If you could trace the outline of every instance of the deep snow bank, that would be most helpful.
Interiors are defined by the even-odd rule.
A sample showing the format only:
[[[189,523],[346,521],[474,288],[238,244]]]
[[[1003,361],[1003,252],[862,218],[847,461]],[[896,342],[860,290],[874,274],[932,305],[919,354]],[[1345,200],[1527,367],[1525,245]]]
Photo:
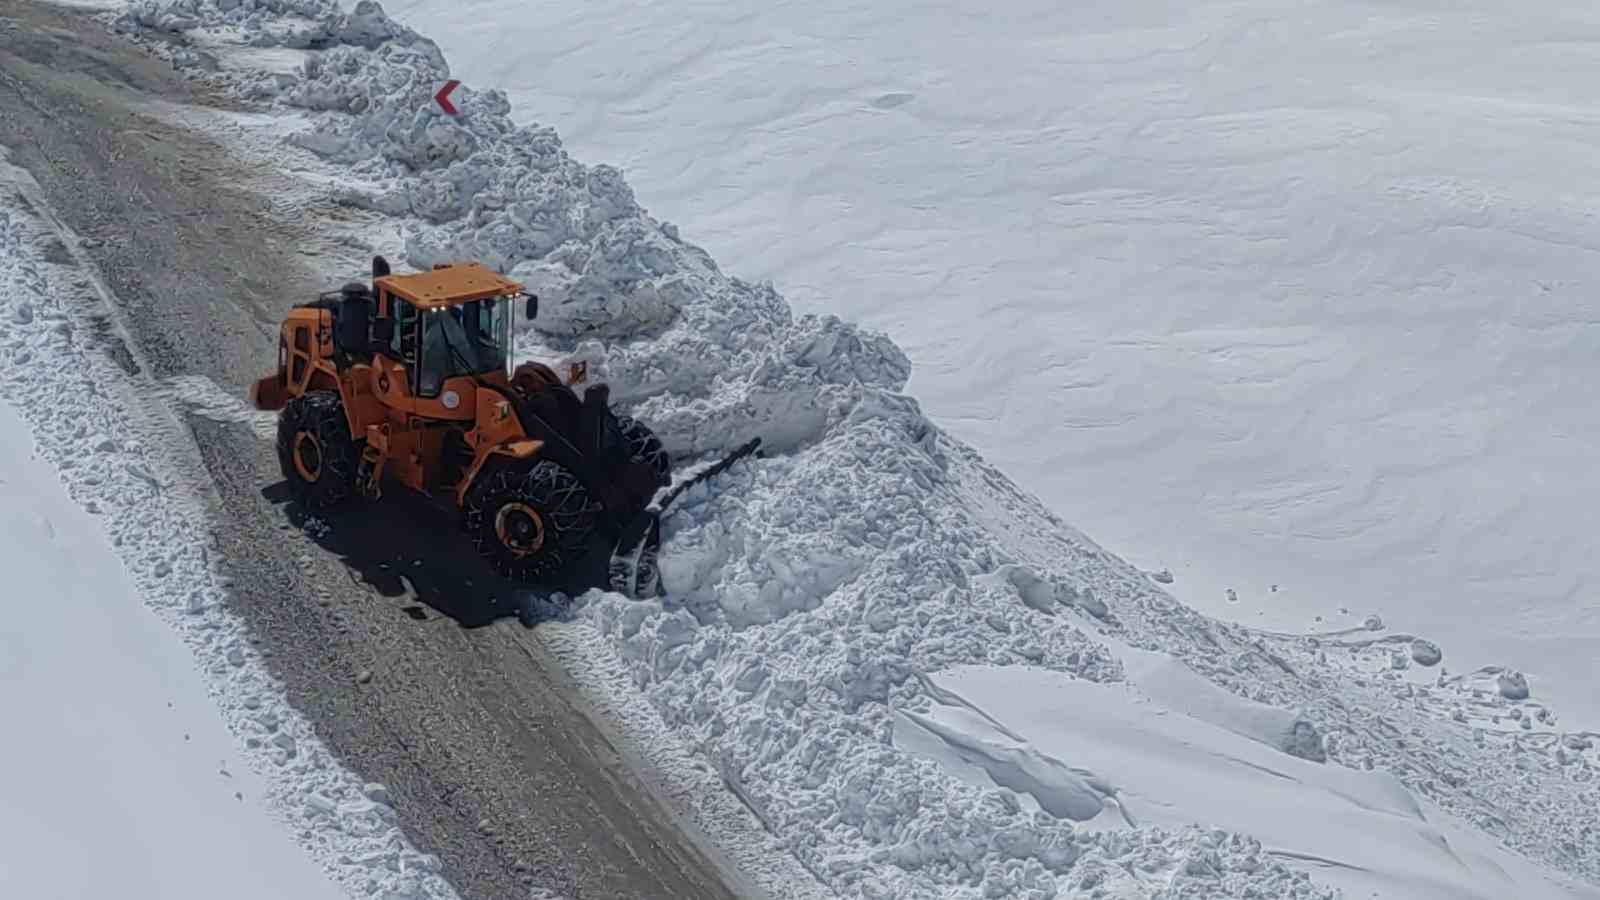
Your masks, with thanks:
[[[0,768],[0,845],[9,849],[0,862],[0,882],[16,897],[228,897],[238,900],[337,900],[345,895],[295,846],[290,830],[274,819],[263,780],[237,759],[236,743],[207,694],[208,686],[181,640],[140,602],[99,521],[71,502],[50,464],[34,455],[30,429],[6,403],[0,403],[0,567],[6,573],[7,623],[0,631],[0,721],[6,722],[6,765]]]
[[[538,353],[582,358],[684,458],[761,435],[775,453],[685,497],[668,522],[662,569],[666,598],[643,603],[595,593],[578,602],[576,626],[596,633],[612,659],[566,653],[579,678],[616,664],[699,766],[711,765],[766,829],[832,891],[849,896],[1053,896],[1102,890],[1118,896],[1325,896],[1327,891],[1274,859],[1255,838],[1221,831],[1075,827],[1074,800],[1044,807],[1013,790],[975,784],[895,744],[896,719],[931,721],[938,694],[927,675],[958,666],[1031,666],[1090,682],[1118,682],[1127,674],[1111,644],[1169,655],[1233,696],[1277,708],[1269,711],[1176,684],[1185,714],[1217,717],[1302,758],[1389,769],[1410,789],[1480,825],[1493,815],[1499,839],[1569,873],[1600,873],[1600,846],[1584,803],[1592,753],[1506,765],[1503,743],[1461,740],[1464,729],[1423,702],[1400,708],[1391,676],[1351,679],[1318,649],[1200,618],[1053,516],[968,449],[936,429],[900,391],[909,367],[893,343],[830,317],[794,317],[774,290],[726,276],[705,253],[642,211],[617,170],[570,160],[550,128],[513,126],[500,93],[457,90],[458,118],[438,113],[428,96],[447,75],[434,47],[363,2],[347,15],[327,4],[178,2],[140,5],[123,27],[176,29],[318,50],[295,76],[268,82],[227,72],[212,76],[252,97],[267,89],[284,104],[318,112],[311,127],[290,137],[364,180],[344,198],[406,222],[408,262],[419,266],[450,257],[477,257],[523,278],[545,298]],[[1031,761],[1015,771],[1040,781]]]

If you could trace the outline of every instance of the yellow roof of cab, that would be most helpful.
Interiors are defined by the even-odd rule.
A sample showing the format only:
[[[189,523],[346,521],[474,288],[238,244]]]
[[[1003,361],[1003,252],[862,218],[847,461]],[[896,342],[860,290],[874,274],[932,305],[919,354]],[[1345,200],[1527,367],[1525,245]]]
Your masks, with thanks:
[[[383,276],[374,280],[379,287],[424,309],[442,308],[485,298],[520,293],[523,285],[505,278],[479,263],[464,263],[438,267],[431,270],[412,274]]]

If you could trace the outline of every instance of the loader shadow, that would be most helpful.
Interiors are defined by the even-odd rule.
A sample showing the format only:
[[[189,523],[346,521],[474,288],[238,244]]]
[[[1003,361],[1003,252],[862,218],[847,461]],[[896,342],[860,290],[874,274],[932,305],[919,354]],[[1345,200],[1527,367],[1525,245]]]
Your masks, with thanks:
[[[419,495],[397,489],[376,502],[353,502],[337,510],[317,510],[314,515],[292,499],[286,483],[280,482],[261,491],[266,500],[283,507],[288,520],[326,551],[339,557],[356,581],[369,586],[383,597],[403,601],[400,610],[420,622],[430,619],[428,610],[451,619],[464,628],[479,628],[506,617],[518,617],[533,590],[500,577],[477,553],[457,527],[452,511],[443,511]]]

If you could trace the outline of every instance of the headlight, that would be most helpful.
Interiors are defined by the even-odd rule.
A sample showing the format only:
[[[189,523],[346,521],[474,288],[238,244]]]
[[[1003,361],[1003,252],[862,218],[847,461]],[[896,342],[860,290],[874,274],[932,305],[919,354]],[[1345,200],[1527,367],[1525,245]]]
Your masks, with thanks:
[[[457,408],[460,404],[460,397],[454,390],[446,390],[441,397],[441,401],[445,408],[453,410]]]

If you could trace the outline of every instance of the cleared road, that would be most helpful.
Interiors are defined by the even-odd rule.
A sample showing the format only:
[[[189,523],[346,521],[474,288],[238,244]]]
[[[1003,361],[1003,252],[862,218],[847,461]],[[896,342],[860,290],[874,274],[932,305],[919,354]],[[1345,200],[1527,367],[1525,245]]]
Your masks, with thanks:
[[[575,898],[618,897],[733,897],[720,866],[683,831],[589,716],[559,670],[520,626],[473,627],[509,612],[508,586],[494,582],[460,542],[452,518],[397,500],[363,522],[339,523],[319,548],[301,533],[270,486],[280,481],[271,449],[244,427],[188,418],[215,489],[213,517],[234,589],[229,604],[271,654],[267,661],[328,746],[352,769],[389,787],[403,827],[420,849],[437,854],[464,897],[524,900],[533,882]],[[275,215],[273,200],[242,187],[260,181],[207,136],[165,123],[150,111],[152,101],[226,107],[230,101],[211,96],[82,12],[16,0],[0,0],[0,145],[37,179],[56,217],[79,234],[112,291],[135,346],[110,350],[124,368],[159,378],[202,374],[237,395],[274,359],[272,329],[286,308],[331,285],[296,250],[328,241],[302,225],[308,216],[339,214],[336,206]]]

